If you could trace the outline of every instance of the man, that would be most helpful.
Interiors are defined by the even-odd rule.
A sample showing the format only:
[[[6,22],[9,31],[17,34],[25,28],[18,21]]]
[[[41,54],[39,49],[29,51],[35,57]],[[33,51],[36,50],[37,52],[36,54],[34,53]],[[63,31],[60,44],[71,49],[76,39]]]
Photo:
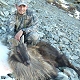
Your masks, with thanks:
[[[12,15],[11,16],[7,24],[9,24],[8,29],[7,27],[7,31],[10,32],[8,33],[14,35],[15,39],[17,39],[19,42],[21,38],[24,34],[24,42],[27,42],[28,44],[33,42],[34,44],[38,41],[39,37],[38,32],[37,34],[37,29],[38,23],[37,19],[34,14],[30,11],[29,12],[28,7],[26,3],[26,0],[18,0],[16,3],[16,7],[17,11],[14,11],[16,12]]]

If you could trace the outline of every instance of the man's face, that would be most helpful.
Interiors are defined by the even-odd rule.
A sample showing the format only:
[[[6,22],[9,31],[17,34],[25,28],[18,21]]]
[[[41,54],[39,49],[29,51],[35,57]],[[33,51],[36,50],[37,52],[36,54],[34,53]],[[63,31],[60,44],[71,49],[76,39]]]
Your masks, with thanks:
[[[20,15],[21,13],[21,15],[25,13],[27,9],[27,6],[23,5],[18,6],[16,5],[17,10]]]

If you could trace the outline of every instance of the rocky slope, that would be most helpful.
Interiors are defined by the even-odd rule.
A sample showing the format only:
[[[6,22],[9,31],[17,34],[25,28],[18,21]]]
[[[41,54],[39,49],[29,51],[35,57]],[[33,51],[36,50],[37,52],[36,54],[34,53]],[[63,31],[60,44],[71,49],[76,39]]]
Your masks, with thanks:
[[[28,4],[30,9],[34,11],[35,14],[38,16],[39,19],[39,34],[40,34],[40,40],[44,40],[48,42],[55,47],[62,54],[64,53],[68,58],[73,65],[77,66],[77,67],[80,67],[80,20],[79,20],[80,18],[79,17],[80,15],[78,15],[78,18],[75,16],[75,12],[76,10],[75,9],[77,9],[79,12],[80,8],[79,8],[80,6],[79,6],[80,1],[76,0],[77,2],[76,3],[78,2],[78,4],[75,5],[73,5],[73,8],[75,8],[72,11],[68,10],[69,7],[72,7],[72,6],[70,6],[69,4],[71,4],[71,3],[73,4],[72,2],[74,2],[75,0],[70,0],[70,2],[68,2],[68,6],[69,6],[67,9],[65,6],[64,7],[62,6],[62,2],[59,1],[64,1],[64,0],[52,0],[53,2],[48,3],[49,0],[28,0]],[[3,43],[5,41],[5,37],[6,37],[6,26],[5,25],[4,22],[6,22],[7,19],[8,19],[8,15],[10,15],[12,12],[14,12],[15,9],[14,5],[15,1],[11,0],[8,1],[8,0],[6,0],[4,1],[4,0],[0,0],[1,12],[0,12],[0,21],[1,23],[0,23],[0,34],[1,35],[0,38]],[[66,67],[66,68],[63,68],[64,69],[64,72],[59,71],[59,76],[58,76],[58,80],[80,80],[80,78],[78,77],[77,73],[73,70],[72,69]],[[76,8],[76,5],[79,6],[78,8]],[[66,0],[66,1],[69,1],[69,0]],[[63,3],[64,5],[65,3]],[[71,2],[72,1],[72,2]],[[68,10],[68,11],[67,11]],[[80,14],[80,13],[79,13]]]

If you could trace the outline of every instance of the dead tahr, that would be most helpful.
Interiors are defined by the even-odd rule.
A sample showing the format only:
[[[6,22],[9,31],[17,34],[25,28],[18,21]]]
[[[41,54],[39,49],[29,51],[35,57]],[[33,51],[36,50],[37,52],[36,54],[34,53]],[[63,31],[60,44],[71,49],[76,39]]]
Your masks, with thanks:
[[[61,54],[53,47],[48,43],[44,42],[38,42],[36,46],[28,47],[28,49],[24,43],[20,43],[16,46],[13,46],[12,51],[11,49],[10,54],[8,59],[11,69],[12,67],[13,73],[15,80],[50,80],[50,78],[54,78],[57,77],[57,73],[58,73],[56,68],[63,67],[68,67],[74,69],[78,74],[79,76],[80,74],[80,69],[76,67],[73,66],[66,57],[65,55]]]

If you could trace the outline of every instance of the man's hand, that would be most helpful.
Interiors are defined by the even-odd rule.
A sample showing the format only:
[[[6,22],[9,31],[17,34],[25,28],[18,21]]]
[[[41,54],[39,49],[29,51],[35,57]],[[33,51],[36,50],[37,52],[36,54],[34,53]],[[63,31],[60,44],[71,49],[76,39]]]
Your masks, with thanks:
[[[15,40],[16,38],[19,42],[21,37],[23,33],[23,31],[21,29],[20,32],[19,30],[15,36]]]

